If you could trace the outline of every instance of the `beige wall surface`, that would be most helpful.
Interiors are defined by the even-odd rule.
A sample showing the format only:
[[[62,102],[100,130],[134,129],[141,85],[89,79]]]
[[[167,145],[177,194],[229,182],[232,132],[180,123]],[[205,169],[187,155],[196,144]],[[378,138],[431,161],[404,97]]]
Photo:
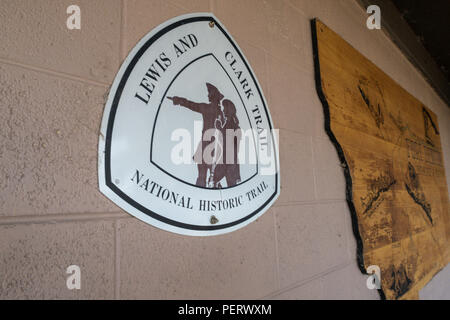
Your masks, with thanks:
[[[379,299],[377,292],[366,288],[366,276],[360,273],[356,264],[356,244],[351,231],[350,215],[345,199],[345,179],[334,148],[325,133],[322,106],[315,91],[309,19],[318,17],[438,115],[447,178],[450,174],[450,110],[382,31],[366,29],[367,13],[353,0],[26,0],[1,0],[0,5],[0,274],[0,299],[68,298],[73,299],[145,298],[302,299]],[[98,191],[97,170],[97,143],[101,118],[108,90],[121,63],[129,51],[141,37],[159,24],[178,15],[192,12],[213,12],[233,36],[247,57],[261,84],[269,104],[275,127],[280,129],[281,194],[274,206],[257,221],[244,228],[226,235],[203,238],[182,236],[162,231],[139,221],[121,210]],[[423,298],[449,298],[448,280],[450,272],[448,266],[423,291]],[[66,268],[73,264],[81,267],[81,290],[68,290],[66,286]],[[76,3],[81,9],[81,30],[68,30],[66,7]]]

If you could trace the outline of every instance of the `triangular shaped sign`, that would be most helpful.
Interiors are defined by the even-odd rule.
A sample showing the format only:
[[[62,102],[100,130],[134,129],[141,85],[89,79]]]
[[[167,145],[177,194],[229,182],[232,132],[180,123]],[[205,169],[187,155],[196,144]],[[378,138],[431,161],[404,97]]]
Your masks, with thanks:
[[[261,216],[277,198],[280,190],[277,139],[277,132],[273,129],[270,114],[261,89],[248,62],[230,35],[212,14],[201,13],[180,16],[164,23],[146,35],[129,54],[120,69],[111,88],[103,117],[99,142],[99,184],[101,192],[123,209],[141,220],[165,230],[188,235],[214,235],[229,232],[242,227]]]

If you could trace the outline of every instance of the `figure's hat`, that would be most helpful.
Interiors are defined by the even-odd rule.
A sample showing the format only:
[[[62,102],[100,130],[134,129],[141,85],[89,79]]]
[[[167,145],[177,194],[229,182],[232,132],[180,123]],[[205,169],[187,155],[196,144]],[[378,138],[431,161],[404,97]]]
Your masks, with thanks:
[[[224,97],[217,88],[213,85],[209,83],[206,83],[207,89],[208,89],[208,93],[219,100],[219,101],[223,99]]]

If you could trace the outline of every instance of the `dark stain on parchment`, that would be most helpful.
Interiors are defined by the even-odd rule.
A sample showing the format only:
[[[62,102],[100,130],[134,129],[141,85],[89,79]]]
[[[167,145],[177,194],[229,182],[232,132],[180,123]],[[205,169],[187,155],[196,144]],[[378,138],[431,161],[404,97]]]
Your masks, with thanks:
[[[410,196],[414,201],[416,203],[422,208],[425,213],[431,224],[433,224],[433,220],[431,216],[431,206],[427,200],[426,201],[425,195],[420,185],[420,182],[415,169],[411,163],[408,163],[408,170],[407,170],[405,186],[407,191]]]
[[[430,145],[434,147],[434,144],[432,138],[431,140],[430,131],[432,129],[434,129],[434,134],[439,135],[439,132],[436,125],[431,117],[431,116],[424,106],[423,108],[422,106],[422,112],[424,120],[425,134],[426,142]]]
[[[370,100],[368,91],[369,89],[369,85],[368,80],[363,77],[359,80],[358,88],[361,95],[366,105],[367,106],[372,117],[375,121],[377,127],[380,128],[381,125],[384,124],[384,120],[383,113],[382,114],[380,103],[373,101]],[[382,93],[380,87],[376,83],[374,84],[382,100]]]
[[[404,265],[400,265],[399,267],[394,269],[394,266],[391,266],[392,270],[391,271],[392,282],[390,288],[390,289],[394,291],[396,299],[400,298],[400,297],[408,291],[413,281],[409,278],[405,268]]]
[[[363,214],[367,214],[370,216],[376,209],[383,200],[379,201],[382,194],[390,190],[392,186],[396,183],[396,181],[391,173],[386,174],[388,175],[383,174],[379,177],[369,182],[369,191],[366,197],[360,197],[363,207],[365,207]]]

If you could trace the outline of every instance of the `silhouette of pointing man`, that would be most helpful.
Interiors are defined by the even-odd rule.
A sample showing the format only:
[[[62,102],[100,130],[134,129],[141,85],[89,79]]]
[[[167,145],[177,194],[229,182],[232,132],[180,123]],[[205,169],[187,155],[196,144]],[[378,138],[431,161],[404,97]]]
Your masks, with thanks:
[[[209,168],[211,171],[211,164],[204,163],[203,158],[203,149],[211,142],[207,141],[204,141],[203,136],[207,130],[215,128],[215,124],[217,119],[221,120],[222,126],[225,122],[223,112],[220,107],[221,101],[224,97],[215,86],[209,83],[206,83],[208,94],[209,103],[197,103],[181,97],[176,96],[167,98],[173,101],[173,105],[179,105],[187,108],[202,115],[203,121],[202,138],[198,146],[194,156],[194,161],[197,161],[198,171],[198,177],[196,183],[197,186],[207,187],[207,172]]]

